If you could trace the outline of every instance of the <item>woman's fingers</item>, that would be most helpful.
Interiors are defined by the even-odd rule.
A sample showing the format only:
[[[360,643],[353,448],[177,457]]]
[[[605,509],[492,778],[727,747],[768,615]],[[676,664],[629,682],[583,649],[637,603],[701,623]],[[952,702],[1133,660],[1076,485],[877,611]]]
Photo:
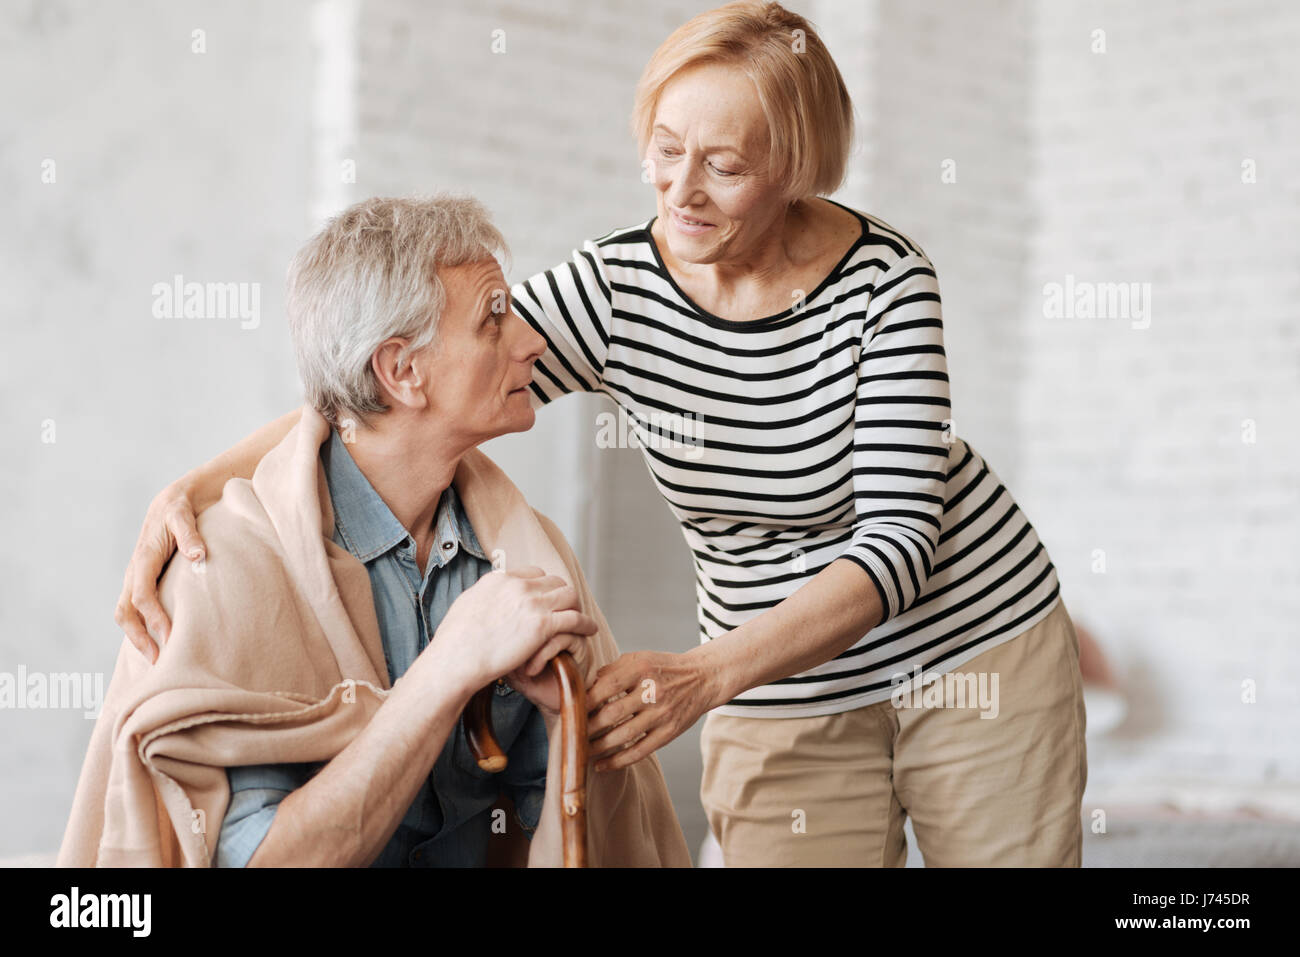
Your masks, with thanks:
[[[171,623],[157,595],[157,581],[178,543],[183,556],[196,561],[205,557],[206,548],[197,530],[195,513],[187,497],[169,486],[151,504],[124,577],[124,585],[113,617],[133,646],[152,662],[156,662],[162,643],[169,639]]]
[[[587,695],[589,703],[600,704],[623,691],[634,691],[635,662],[627,652],[617,659],[594,672],[588,682]]]
[[[171,552],[169,547],[155,543],[138,549],[132,561],[133,577],[132,581],[131,602],[144,621],[151,635],[161,643],[168,639],[170,631],[170,621],[157,596],[157,580]]]
[[[158,648],[149,636],[144,623],[131,601],[132,589],[129,569],[114,615],[115,621],[124,632],[128,640],[144,657],[152,663],[157,661]]]
[[[645,704],[632,688],[629,693],[612,701],[601,702],[588,696],[589,709],[588,728],[589,738],[595,739],[612,731],[630,716],[635,714]],[[593,703],[597,704],[595,708],[590,707]]]
[[[616,754],[632,743],[636,742],[653,729],[657,723],[659,717],[647,712],[643,712],[612,729],[597,741],[590,741],[589,752],[592,759],[596,760]]]
[[[195,561],[203,559],[205,555],[205,545],[198,532],[195,513],[186,504],[178,503],[167,514],[167,527],[177,545],[177,550],[189,559]]]
[[[642,760],[665,745],[675,737],[676,733],[666,722],[651,730],[633,745],[617,752],[611,757],[596,762],[595,769],[599,772],[617,770],[628,767]]]

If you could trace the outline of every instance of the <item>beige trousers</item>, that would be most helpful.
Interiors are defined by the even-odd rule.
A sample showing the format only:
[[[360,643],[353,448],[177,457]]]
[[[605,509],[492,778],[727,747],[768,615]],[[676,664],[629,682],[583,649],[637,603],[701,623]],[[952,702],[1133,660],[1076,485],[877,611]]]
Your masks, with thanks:
[[[727,866],[904,866],[907,852],[903,825],[908,814],[926,866],[1080,866],[1082,839],[1082,797],[1086,781],[1085,719],[1077,634],[1062,600],[1046,617],[1028,630],[957,667],[951,680],[921,688],[896,704],[891,700],[833,715],[804,718],[753,718],[708,714],[702,733],[704,768],[700,797]]]

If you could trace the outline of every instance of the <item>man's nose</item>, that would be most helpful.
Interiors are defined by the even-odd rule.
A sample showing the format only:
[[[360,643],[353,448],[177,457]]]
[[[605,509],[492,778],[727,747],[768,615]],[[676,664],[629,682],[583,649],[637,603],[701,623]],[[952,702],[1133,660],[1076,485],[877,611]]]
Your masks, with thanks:
[[[515,353],[522,361],[534,361],[542,356],[546,349],[547,343],[544,337],[534,330],[530,325],[511,310],[510,316],[515,327],[517,338]]]

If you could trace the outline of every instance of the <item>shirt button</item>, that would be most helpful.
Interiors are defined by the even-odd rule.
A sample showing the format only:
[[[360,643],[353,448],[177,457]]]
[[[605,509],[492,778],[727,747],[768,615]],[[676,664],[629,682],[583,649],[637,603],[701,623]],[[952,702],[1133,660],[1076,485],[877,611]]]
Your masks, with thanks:
[[[442,546],[444,550],[451,550],[454,546],[454,542],[445,542]]]

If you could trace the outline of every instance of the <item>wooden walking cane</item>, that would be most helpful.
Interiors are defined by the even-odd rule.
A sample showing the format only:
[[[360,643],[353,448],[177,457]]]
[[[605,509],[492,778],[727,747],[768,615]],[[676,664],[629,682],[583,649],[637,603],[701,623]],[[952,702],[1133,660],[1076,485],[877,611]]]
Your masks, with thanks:
[[[589,757],[585,685],[570,652],[561,651],[550,661],[560,686],[562,813],[563,866],[583,868],[587,866],[586,821],[586,776]],[[495,737],[491,721],[491,706],[495,686],[487,685],[472,697],[464,714],[467,739],[479,768],[496,774],[506,767],[507,759]]]

